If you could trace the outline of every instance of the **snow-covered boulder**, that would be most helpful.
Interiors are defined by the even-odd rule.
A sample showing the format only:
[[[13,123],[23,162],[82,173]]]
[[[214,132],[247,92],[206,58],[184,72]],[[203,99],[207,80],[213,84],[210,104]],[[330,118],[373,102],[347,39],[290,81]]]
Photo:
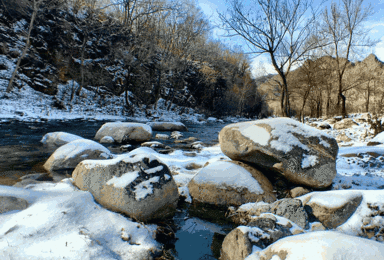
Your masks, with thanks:
[[[208,165],[199,171],[190,182],[188,186],[191,195],[194,200],[205,203],[228,206],[229,205],[236,205],[238,206],[248,202],[262,201],[271,202],[276,200],[272,185],[268,179],[260,172],[244,163],[232,161],[218,161]]]
[[[24,199],[11,196],[0,196],[0,214],[16,210],[22,210],[28,207],[28,202],[25,200]]]
[[[82,137],[72,134],[64,132],[52,132],[44,135],[40,142],[44,144],[51,145],[60,146],[79,139],[83,139]]]
[[[245,258],[252,253],[253,246],[263,249],[280,239],[295,234],[303,233],[303,230],[287,219],[271,214],[262,214],[261,216],[253,219],[253,221],[246,226],[240,226],[231,231],[224,239],[222,246],[220,260],[239,260]]]
[[[309,210],[313,216],[315,216],[326,228],[331,229],[343,224],[352,216],[361,202],[363,197],[361,193],[357,192],[349,191],[331,191],[327,192],[313,192],[303,196],[300,199],[306,207],[307,211]]]
[[[105,137],[101,138],[100,143],[104,143],[111,144],[115,142],[116,141],[112,138],[114,137],[108,136],[103,136]]]
[[[130,141],[139,142],[144,142],[150,140],[152,137],[152,129],[149,125],[138,123],[111,122],[103,124],[101,128],[97,132],[95,136],[95,140],[101,140],[105,136],[110,136],[118,143],[125,143]]]
[[[263,250],[255,250],[245,260],[264,260],[269,259],[274,260],[293,259],[318,260],[341,259],[349,259],[370,260],[374,259],[379,260],[384,259],[384,244],[374,241],[332,231],[317,231],[283,238],[279,240]]]
[[[148,122],[147,125],[151,126],[152,130],[155,131],[188,131],[187,127],[182,123],[180,122]]]
[[[303,124],[288,118],[273,118],[227,125],[220,131],[219,138],[220,146],[224,154],[234,160],[244,161],[254,163],[270,170],[269,173],[273,174],[274,171],[278,171],[290,181],[297,184],[318,188],[328,187],[332,182],[336,175],[336,158],[338,151],[337,141],[320,130]]]
[[[378,134],[373,138],[372,138],[370,142],[383,143],[384,143],[384,132],[382,132]]]
[[[346,118],[340,121],[335,123],[333,127],[336,130],[338,130],[350,128],[354,126],[355,126],[359,125],[352,119],[350,118]]]
[[[55,150],[55,151],[48,159],[43,166],[47,171],[57,170],[64,169],[73,169],[82,161],[88,159],[109,159],[113,157],[113,156],[109,150],[100,144],[94,141],[85,139],[78,139],[62,146]]]
[[[131,217],[140,221],[147,221],[153,219],[160,219],[172,215],[175,211],[179,195],[176,184],[167,166],[160,161],[154,156],[150,154],[135,154],[133,150],[131,153],[109,160],[87,160],[80,163],[76,168],[73,173],[74,184],[80,189],[90,191],[93,195],[96,201],[108,209],[126,214]]]
[[[288,219],[294,223],[302,229],[308,228],[308,215],[302,203],[299,199],[290,199],[286,198],[284,199],[278,200],[271,204],[262,202],[253,202],[241,205],[237,210],[233,208],[230,212],[229,216],[231,217],[232,221],[237,224],[248,225],[254,218],[266,213],[271,213],[278,216]]]

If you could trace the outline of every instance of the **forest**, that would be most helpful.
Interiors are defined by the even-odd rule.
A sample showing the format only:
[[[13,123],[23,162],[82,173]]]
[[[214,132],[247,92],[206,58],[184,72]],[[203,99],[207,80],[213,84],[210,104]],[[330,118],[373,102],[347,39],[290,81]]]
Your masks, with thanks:
[[[364,38],[369,31],[362,24],[373,14],[371,6],[363,6],[363,0],[344,0],[314,9],[311,1],[253,0],[253,5],[261,7],[246,13],[247,7],[237,0],[228,1],[228,11],[220,15],[223,29],[227,30],[229,36],[240,38],[244,44],[235,50],[212,36],[213,26],[195,1],[143,0],[10,0],[2,1],[0,10],[1,40],[0,53],[16,60],[16,67],[7,87],[7,93],[28,83],[34,89],[53,96],[57,93],[57,85],[73,80],[79,84],[70,88],[72,100],[84,88],[94,91],[102,97],[106,95],[125,95],[125,109],[127,114],[133,114],[135,107],[153,105],[161,98],[167,100],[168,110],[174,104],[193,108],[204,114],[218,117],[235,115],[253,118],[261,118],[273,115],[280,116],[293,116],[303,120],[305,116],[315,117],[341,115],[345,117],[347,113],[358,112],[381,113],[384,95],[382,89],[382,64],[372,53],[369,57],[366,48],[374,46],[377,42]],[[252,72],[252,59],[259,54],[267,54],[277,74],[260,73],[256,77]],[[11,41],[12,37],[17,37],[20,41]],[[246,54],[245,50],[251,50],[251,55]]]
[[[22,43],[10,42],[4,30],[0,35],[2,42],[1,54],[9,55],[14,58],[19,57],[20,67],[19,72],[33,79],[30,85],[35,89],[55,96],[57,84],[73,80],[79,83],[79,87],[73,87],[71,96],[79,95],[82,88],[92,89],[101,95],[120,95],[125,92],[127,113],[132,112],[134,106],[154,104],[160,97],[175,104],[197,108],[203,113],[219,116],[234,114],[257,116],[267,112],[262,110],[264,103],[257,91],[255,80],[251,76],[249,58],[243,54],[234,52],[210,36],[211,24],[192,1],[127,0],[119,1],[77,0],[38,1],[10,0],[2,3],[0,22],[5,27],[12,28],[17,24],[23,28],[15,32],[23,39]],[[13,86],[9,85],[7,91],[23,84],[23,79],[16,74]],[[29,49],[23,54],[14,49]],[[10,34],[16,33],[10,29]]]

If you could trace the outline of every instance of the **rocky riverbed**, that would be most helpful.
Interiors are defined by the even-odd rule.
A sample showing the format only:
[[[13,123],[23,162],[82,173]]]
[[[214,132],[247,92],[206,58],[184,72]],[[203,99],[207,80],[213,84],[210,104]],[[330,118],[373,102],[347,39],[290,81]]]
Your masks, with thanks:
[[[0,245],[0,249],[8,257],[39,257],[44,254],[46,259],[53,259],[59,255],[72,259],[80,257],[86,259],[98,256],[104,259],[144,259],[150,256],[162,259],[216,259],[221,255],[222,259],[236,259],[239,254],[250,259],[284,259],[280,252],[297,237],[298,241],[310,241],[340,239],[378,249],[374,258],[365,255],[363,259],[383,259],[381,246],[383,221],[382,190],[384,186],[383,171],[384,139],[379,135],[374,137],[368,120],[364,120],[363,115],[356,115],[350,118],[355,124],[347,124],[341,127],[334,125],[339,121],[311,120],[306,124],[323,130],[316,130],[331,138],[337,138],[338,151],[334,157],[334,175],[328,187],[316,187],[306,184],[287,182],[287,178],[295,178],[284,172],[281,165],[271,165],[279,168],[283,174],[263,181],[258,177],[257,182],[243,181],[253,177],[241,177],[255,174],[241,163],[234,164],[236,160],[228,149],[218,146],[217,133],[229,123],[187,125],[188,130],[171,135],[172,131],[154,132],[148,146],[133,142],[129,150],[137,148],[135,154],[145,153],[156,157],[169,168],[169,172],[176,184],[180,198],[173,218],[141,223],[108,210],[93,200],[92,191],[79,191],[71,178],[73,170],[51,171],[50,175],[35,175],[47,172],[43,165],[56,148],[39,142],[47,132],[63,131],[78,135],[87,139],[93,139],[97,131],[106,121],[73,120],[69,121],[24,122],[5,120],[1,123],[0,133],[7,137],[1,147],[5,161],[1,163],[1,182],[0,196],[19,198],[21,207],[0,215],[0,236],[5,239]],[[229,177],[222,179],[215,177],[210,182],[211,192],[218,188],[223,196],[231,196],[221,202],[210,201],[217,195],[198,196],[191,191],[191,179],[198,185],[217,175]],[[276,198],[270,200],[252,195],[245,195],[243,187],[248,186],[247,190],[257,194],[270,180]],[[324,160],[312,152],[302,157],[299,165],[306,170]],[[112,143],[102,143],[117,158],[131,154],[128,150],[121,149],[122,144]],[[40,246],[34,242],[37,238],[42,241],[61,240],[48,249]],[[301,147],[294,139],[285,137],[285,144]],[[287,252],[295,258],[300,254],[292,245]],[[265,168],[256,165],[257,161],[250,165],[265,175]],[[242,198],[251,198],[251,201],[233,200],[240,191]],[[267,136],[263,130],[256,138],[256,142],[263,145],[260,135]],[[310,137],[304,130],[298,133],[310,140],[319,136]],[[234,169],[237,174],[237,180],[229,176]],[[325,243],[323,249],[330,250],[332,243]],[[91,223],[106,227],[103,232]],[[10,186],[18,183],[24,188],[18,189]],[[109,236],[115,241],[113,245],[105,239]],[[376,146],[366,146],[372,140],[376,142]],[[341,257],[347,252],[338,248]],[[62,201],[57,206],[52,205],[53,201]],[[336,219],[327,218],[329,211]],[[282,127],[282,132],[287,134],[287,127]],[[352,240],[342,234],[353,235]],[[200,186],[200,192],[204,192],[205,186]],[[314,235],[310,234],[320,230],[325,230]],[[305,145],[314,145],[312,140]],[[83,241],[76,247],[77,240]],[[262,128],[268,121],[262,121]],[[84,250],[90,253],[80,255]],[[306,143],[299,137],[301,144]],[[348,139],[339,139],[345,135]],[[165,179],[168,173],[162,173]],[[301,254],[310,254],[310,250]],[[226,194],[223,190],[232,191]]]

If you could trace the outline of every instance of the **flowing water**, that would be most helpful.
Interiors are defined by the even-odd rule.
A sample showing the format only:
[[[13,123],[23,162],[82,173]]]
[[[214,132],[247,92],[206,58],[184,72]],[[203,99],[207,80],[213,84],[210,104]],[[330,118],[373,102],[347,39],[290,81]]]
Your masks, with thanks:
[[[60,131],[71,133],[92,140],[96,132],[106,121],[78,120],[53,120],[41,122],[24,122],[13,120],[4,120],[0,122],[0,185],[12,185],[18,182],[20,177],[28,174],[45,172],[42,166],[57,147],[51,147],[40,143],[41,138],[47,133],[51,132]],[[176,238],[174,242],[168,246],[170,254],[176,259],[185,260],[194,259],[217,259],[223,238],[230,229],[230,225],[214,223],[201,219],[197,216],[190,215],[188,203],[181,203],[177,212],[172,221]],[[186,124],[189,130],[188,132],[183,132],[183,138],[195,137],[200,141],[207,145],[213,145],[218,143],[218,133],[225,124]],[[121,153],[118,145],[105,145],[114,153]],[[166,145],[177,148],[172,140],[160,140]],[[55,181],[71,176],[63,174],[53,176]],[[161,132],[170,135],[171,132]],[[155,131],[153,136],[160,132]]]

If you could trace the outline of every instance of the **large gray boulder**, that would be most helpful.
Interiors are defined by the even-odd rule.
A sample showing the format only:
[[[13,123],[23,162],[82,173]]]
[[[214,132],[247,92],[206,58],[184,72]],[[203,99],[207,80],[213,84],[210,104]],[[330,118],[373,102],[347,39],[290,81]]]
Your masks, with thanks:
[[[148,122],[147,125],[151,126],[152,130],[155,131],[188,131],[187,127],[182,123],[180,122]]]
[[[118,143],[126,143],[131,141],[136,142],[144,142],[150,140],[152,137],[152,128],[148,125],[139,123],[113,122],[103,124],[101,128],[97,132],[95,136],[95,140],[99,141],[105,136],[110,136]]]
[[[173,179],[168,167],[151,154],[135,154],[133,153],[109,160],[87,160],[82,162],[77,166],[72,175],[75,185],[82,190],[90,191],[94,197],[96,201],[108,209],[126,214],[130,217],[140,221],[145,221],[164,218],[172,215],[175,211],[179,197],[176,183]]]
[[[72,134],[64,132],[52,132],[44,135],[40,142],[44,144],[51,145],[60,146],[76,140],[83,139],[82,137]]]
[[[275,171],[280,172],[285,178],[294,183],[315,188],[321,188],[328,187],[332,182],[336,175],[336,158],[338,151],[338,146],[336,140],[318,129],[308,126],[288,118],[273,118],[241,123],[231,124],[223,128],[219,135],[219,140],[222,152],[232,159],[253,163],[269,170],[270,175]]]
[[[94,141],[85,139],[78,139],[62,146],[55,150],[55,151],[48,159],[43,166],[47,171],[51,171],[65,169],[73,169],[82,161],[88,159],[109,159],[114,157],[109,150],[100,144]]]
[[[234,205],[238,206],[250,202],[261,201],[272,202],[276,200],[276,197],[273,191],[273,187],[269,180],[260,172],[242,162],[230,161],[217,161],[201,169],[188,184],[188,188],[193,200],[200,202],[225,206]]]

